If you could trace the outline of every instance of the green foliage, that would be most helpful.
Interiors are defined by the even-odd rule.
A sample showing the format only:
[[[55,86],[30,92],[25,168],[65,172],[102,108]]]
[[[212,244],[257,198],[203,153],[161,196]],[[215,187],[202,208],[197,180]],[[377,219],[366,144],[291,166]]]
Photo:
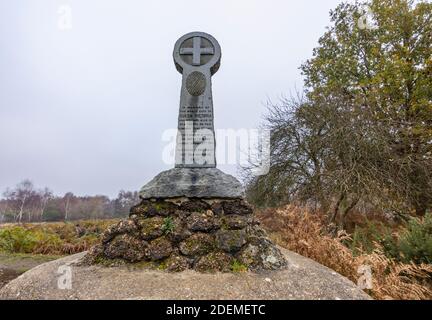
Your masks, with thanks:
[[[231,268],[232,272],[237,273],[239,273],[248,271],[248,267],[245,265],[241,263],[238,260],[234,260],[231,266]]]
[[[425,1],[399,0],[346,1],[330,12],[331,24],[319,40],[312,57],[300,67],[305,80],[305,91],[298,94],[299,98],[286,99],[277,104],[270,104],[265,125],[271,132],[271,166],[268,175],[257,177],[247,171],[248,185],[248,198],[259,206],[273,206],[296,201],[316,205],[327,213],[331,213],[332,221],[338,221],[342,229],[345,217],[359,204],[366,204],[374,210],[382,210],[423,216],[432,205],[432,39],[432,3]],[[370,17],[375,28],[362,28],[359,23],[368,7],[371,11]]]
[[[37,249],[50,247],[51,248],[58,248],[62,242],[59,236],[55,234],[45,232],[42,230],[30,230],[20,227],[16,227],[6,228],[0,230],[0,251],[5,251],[11,253],[34,253]]]
[[[432,264],[432,214],[427,214],[423,219],[413,218],[409,221],[407,225],[396,233],[392,233],[392,230],[380,223],[368,222],[365,227],[356,227],[349,241],[345,241],[345,244],[352,250],[355,255],[363,253],[370,253],[377,248],[377,244],[381,246],[386,256],[404,263],[411,263],[419,264],[423,263]]]
[[[30,252],[35,244],[35,239],[28,234],[23,228],[17,227],[9,228],[0,230],[0,250],[11,253],[21,253]]]
[[[21,253],[61,255],[78,253],[87,250],[99,241],[101,233],[118,220],[89,220],[87,221],[80,221],[73,223],[67,222],[35,224],[29,224],[8,226],[0,228],[0,251],[11,253]]]
[[[173,218],[170,216],[165,218],[162,227],[162,232],[163,230],[164,234],[168,234],[172,232],[174,230],[175,226]]]
[[[382,245],[389,242],[389,239],[392,239],[391,229],[385,226],[381,223],[375,223],[367,220],[366,225],[367,226],[361,227],[356,226],[350,240],[345,243],[353,252],[356,255],[363,253],[363,252],[370,253],[376,248],[376,244],[378,243]]]
[[[423,263],[432,264],[432,214],[428,213],[423,219],[412,218],[409,222],[406,230],[400,234],[398,241],[388,248],[387,253],[397,259],[403,262],[413,262],[418,264]]]

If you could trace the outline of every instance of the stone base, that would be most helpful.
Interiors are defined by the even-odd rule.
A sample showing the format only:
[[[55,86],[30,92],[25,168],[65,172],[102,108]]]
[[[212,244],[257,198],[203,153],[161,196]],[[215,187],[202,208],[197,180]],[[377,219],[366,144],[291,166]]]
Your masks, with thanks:
[[[151,181],[142,188],[139,195],[143,199],[165,199],[185,197],[192,198],[215,199],[213,198],[230,199],[240,199],[244,197],[244,189],[240,182],[234,177],[225,173],[218,169],[214,168],[174,168],[160,173]]]
[[[130,218],[120,222],[106,231],[103,235],[101,244],[93,247],[84,260],[88,264],[103,264],[107,265],[130,264],[146,265],[151,268],[161,269],[175,272],[191,269],[201,272],[215,272],[275,270],[286,267],[286,262],[281,253],[266,236],[265,232],[258,226],[258,222],[254,220],[252,208],[243,200],[200,199],[177,198],[168,200],[146,200],[131,209]]]
[[[281,299],[360,300],[371,298],[350,281],[334,271],[311,260],[284,249],[280,249],[287,262],[287,269],[266,272],[262,274],[248,272],[208,274],[189,270],[179,273],[172,273],[156,270],[145,270],[128,266],[106,267],[99,265],[86,266],[79,262],[86,253],[81,253],[43,264],[30,270],[0,289],[0,300],[7,299],[39,300],[44,299],[69,300],[73,299],[140,300],[162,299],[181,300],[191,300],[195,299],[206,300],[268,300]],[[59,270],[64,270],[64,266],[70,266],[73,276],[70,290],[59,288]]]

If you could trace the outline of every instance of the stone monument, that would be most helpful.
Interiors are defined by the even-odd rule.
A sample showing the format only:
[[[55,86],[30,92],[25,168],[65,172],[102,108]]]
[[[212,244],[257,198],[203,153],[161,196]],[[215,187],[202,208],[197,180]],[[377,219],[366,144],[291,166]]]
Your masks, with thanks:
[[[141,189],[140,197],[144,199],[158,198],[162,199],[183,197],[196,198],[217,198],[236,199],[243,198],[244,194],[242,185],[233,177],[224,173],[216,168],[216,164],[213,103],[211,83],[211,78],[219,69],[221,58],[221,49],[218,42],[211,35],[201,32],[192,32],[181,37],[175,44],[173,55],[176,68],[182,75],[182,82],[178,122],[178,133],[176,151],[176,161],[175,168],[161,173]]]
[[[246,203],[242,186],[235,178],[216,169],[211,78],[220,66],[221,50],[216,40],[208,34],[196,32],[181,37],[175,45],[174,60],[177,70],[183,75],[182,84],[175,168],[161,173],[141,189],[141,203],[131,208],[129,218],[110,227],[103,235],[100,243],[89,251],[70,256],[44,264],[27,272],[0,289],[0,299],[220,299],[370,299],[355,284],[335,272],[308,259],[273,245],[254,218],[253,209]],[[58,288],[59,268],[66,266],[73,268],[73,285],[69,291]],[[238,275],[238,271],[249,271]],[[265,270],[265,275],[257,273]],[[210,272],[223,272],[214,275]]]
[[[201,272],[214,271],[228,272],[237,268],[254,271],[261,270],[274,270],[286,267],[286,261],[279,249],[272,244],[253,216],[253,210],[244,199],[244,188],[238,180],[216,168],[213,103],[211,84],[211,78],[219,69],[221,58],[221,49],[217,41],[211,35],[200,32],[194,32],[185,35],[176,42],[173,55],[176,68],[182,75],[182,83],[179,112],[175,168],[161,173],[143,187],[140,193],[141,203],[131,208],[129,220],[122,221],[105,232],[101,244],[94,247],[85,258],[83,262],[93,264],[102,263],[107,264],[138,263],[171,271],[182,271],[186,269],[194,269]]]

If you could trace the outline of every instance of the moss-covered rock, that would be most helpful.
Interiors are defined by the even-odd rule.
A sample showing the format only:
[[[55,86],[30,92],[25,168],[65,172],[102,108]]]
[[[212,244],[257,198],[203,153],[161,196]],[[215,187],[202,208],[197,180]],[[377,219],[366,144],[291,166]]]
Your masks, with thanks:
[[[145,218],[139,219],[137,220],[137,224],[140,230],[140,236],[145,240],[152,240],[159,237],[163,235],[164,231],[163,232],[164,218],[160,217],[153,217],[151,218]]]
[[[157,201],[143,200],[141,203],[131,208],[130,212],[130,216],[134,215],[147,217],[160,216],[165,216],[172,215],[178,208],[178,206],[171,202],[163,201]]]
[[[275,246],[267,239],[262,238],[261,241],[254,243],[256,244],[249,243],[241,250],[237,256],[238,261],[249,266],[253,270],[259,271],[260,270],[275,270],[280,269],[286,266],[286,261],[279,249]]]
[[[94,263],[107,265],[119,263],[124,263],[129,266],[145,264],[157,269],[176,272],[192,268],[201,272],[216,271],[227,272],[231,271],[236,272],[247,270],[267,270],[283,268],[285,261],[278,248],[273,245],[265,233],[253,219],[252,208],[243,200],[214,200],[186,199],[176,199],[151,201],[147,199],[131,209],[131,214],[128,220],[122,221],[110,228],[103,236],[101,244],[94,247],[88,254],[85,260]]]
[[[194,269],[200,272],[228,272],[231,270],[231,266],[234,260],[233,257],[223,252],[213,252],[199,258],[195,264]]]
[[[195,199],[194,199],[187,201],[183,202],[180,206],[180,210],[192,212],[204,212],[212,208],[211,207],[207,202],[201,200]]]
[[[223,204],[220,202],[215,202],[211,205],[211,209],[216,216],[220,216],[223,215]]]
[[[199,256],[204,255],[210,252],[214,249],[215,245],[215,241],[213,236],[209,234],[201,233],[196,233],[191,236],[182,242],[180,243],[179,247],[180,251],[183,255],[190,256]]]
[[[234,200],[232,201],[225,201],[222,203],[224,214],[228,215],[232,214],[243,215],[248,215],[253,213],[253,210],[251,206],[247,204],[244,200]]]
[[[152,260],[154,261],[159,260],[166,258],[170,256],[173,250],[173,248],[170,241],[164,237],[161,237],[150,242],[149,246],[148,247],[148,257]]]
[[[174,272],[180,272],[186,270],[190,268],[192,263],[192,260],[180,255],[176,254],[172,254],[165,262],[166,268],[167,271]]]
[[[134,215],[141,216],[149,216],[148,212],[152,206],[152,204],[151,202],[147,200],[143,200],[142,202],[130,208],[130,216]]]
[[[126,260],[130,262],[137,262],[146,259],[146,251],[148,246],[147,242],[135,237],[128,234],[125,234],[117,236],[107,244],[106,244],[104,252],[105,256],[110,259],[118,259],[118,258]]]
[[[221,224],[223,228],[236,230],[245,228],[250,224],[252,219],[250,215],[226,215],[221,218]]]
[[[218,225],[213,213],[211,210],[208,210],[204,212],[195,212],[188,216],[186,220],[188,229],[194,232],[201,232],[199,231],[207,232],[213,229],[215,229]]]
[[[107,243],[117,236],[118,235],[127,233],[132,234],[134,234],[138,232],[138,230],[137,226],[133,220],[123,220],[121,221],[115,225],[108,228],[102,235],[102,243]]]
[[[218,248],[224,251],[229,253],[233,253],[241,249],[241,248],[246,242],[246,238],[247,236],[245,230],[218,230],[216,233],[216,243]]]
[[[170,230],[167,234],[167,238],[171,241],[175,243],[176,243],[180,242],[189,237],[192,233],[188,230],[185,219],[182,219],[181,217],[177,217],[173,219],[173,225],[172,230]]]

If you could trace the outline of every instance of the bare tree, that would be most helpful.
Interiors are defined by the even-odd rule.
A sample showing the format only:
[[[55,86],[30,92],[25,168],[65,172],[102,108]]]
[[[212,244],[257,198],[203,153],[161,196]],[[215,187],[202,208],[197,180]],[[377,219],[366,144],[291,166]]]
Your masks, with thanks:
[[[69,192],[65,194],[63,198],[64,208],[64,220],[68,220],[69,218],[69,214],[71,203],[75,197],[73,193],[71,192]]]
[[[44,188],[44,189],[39,191],[40,198],[39,221],[43,221],[43,217],[48,201],[53,198],[53,194],[48,188]]]
[[[15,217],[15,221],[21,223],[27,204],[29,200],[34,194],[34,188],[33,183],[29,180],[24,180],[13,189],[9,189],[3,194],[10,203],[15,206],[15,210],[16,214]]]

